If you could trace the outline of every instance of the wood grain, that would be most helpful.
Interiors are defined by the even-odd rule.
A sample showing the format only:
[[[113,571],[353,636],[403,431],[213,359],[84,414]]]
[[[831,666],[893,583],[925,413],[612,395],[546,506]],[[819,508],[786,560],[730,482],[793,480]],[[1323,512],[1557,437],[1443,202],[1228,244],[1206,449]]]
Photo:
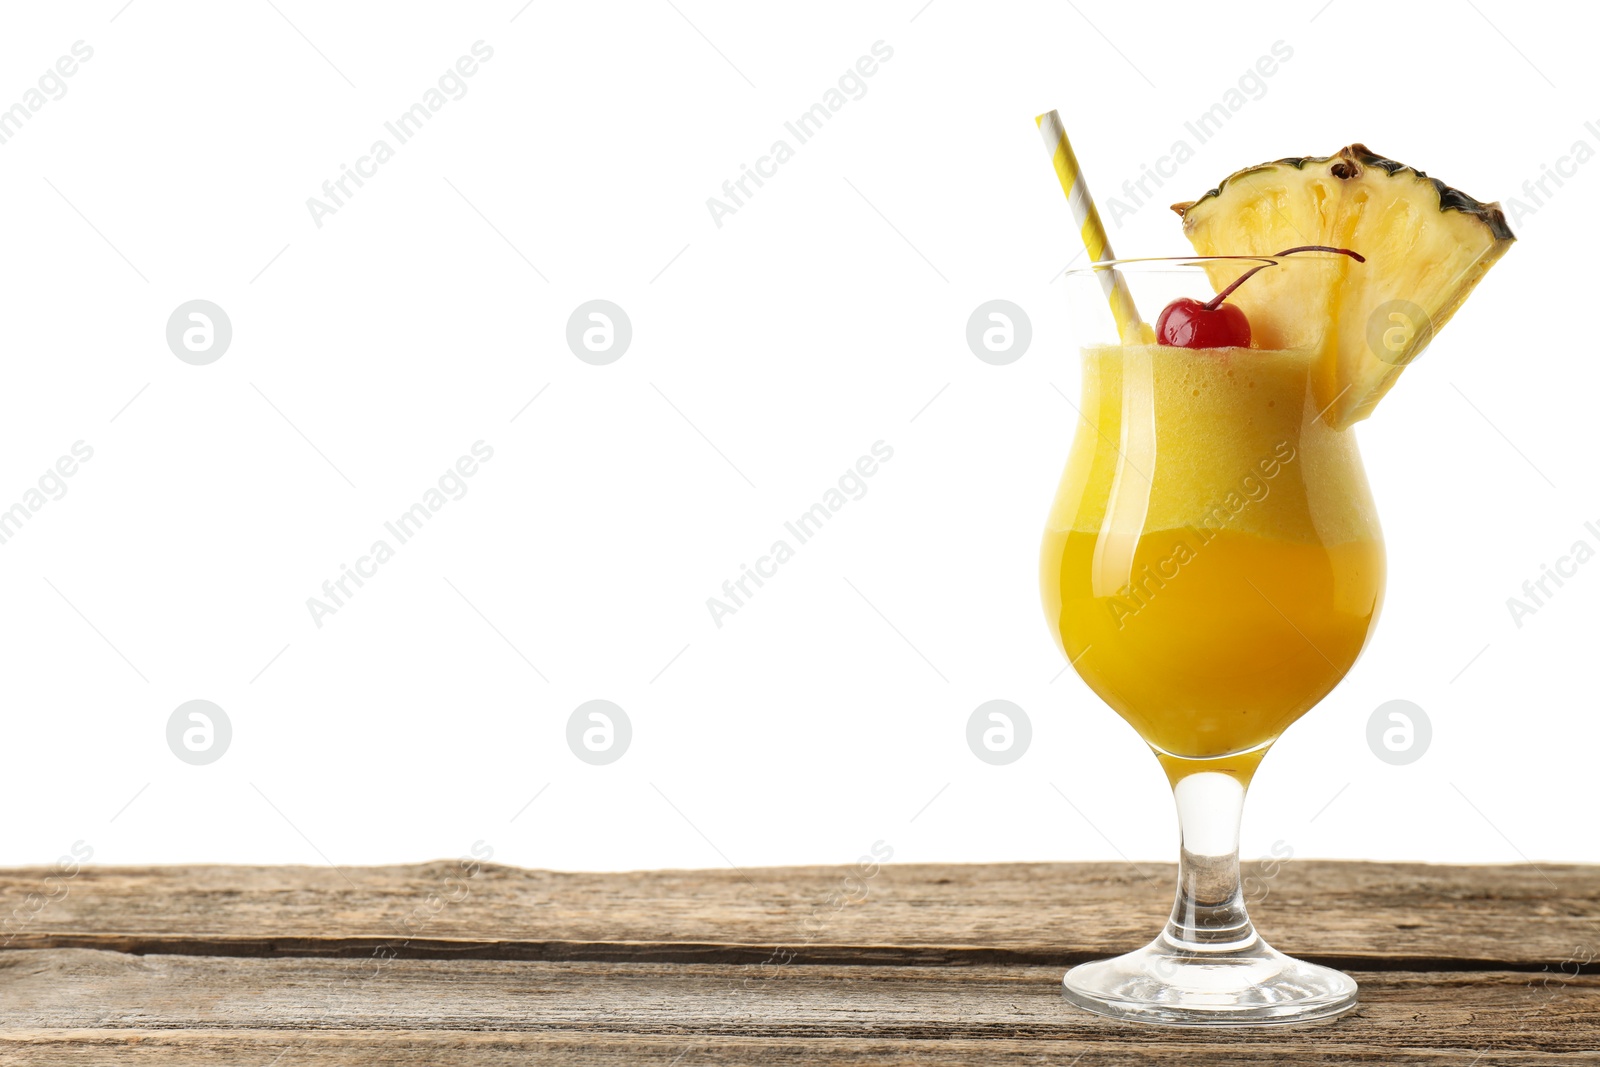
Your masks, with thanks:
[[[1589,1053],[1561,1054],[1533,1051],[1496,1051],[1492,1057],[1454,1049],[1351,1047],[1329,1048],[1312,1041],[1290,1040],[1279,1046],[1239,1046],[1224,1038],[1153,1037],[1144,1048],[1103,1042],[999,1038],[907,1041],[865,1036],[846,1038],[717,1038],[547,1034],[503,1034],[417,1031],[314,1031],[303,1033],[208,1031],[92,1030],[0,1032],[0,1067],[350,1067],[526,1067],[530,1064],[556,1064],[571,1067],[815,1067],[819,1064],[854,1067],[1071,1067],[1285,1067],[1289,1065],[1373,1064],[1406,1067],[1587,1067],[1599,1061]]]
[[[908,1050],[956,1041],[1042,1042],[1080,1050],[1091,1042],[1106,1054],[1097,1063],[1135,1062],[1155,1036],[1170,1047],[1226,1047],[1235,1053],[1305,1051],[1360,1060],[1373,1050],[1455,1051],[1467,1063],[1480,1052],[1493,1062],[1504,1052],[1576,1054],[1594,1050],[1600,1027],[1600,975],[1551,980],[1513,972],[1358,972],[1363,998],[1359,1013],[1331,1025],[1293,1030],[1240,1030],[1226,1036],[1109,1023],[1068,1007],[1059,996],[1059,969],[1036,967],[789,966],[758,978],[752,968],[697,964],[526,963],[510,961],[209,958],[171,955],[143,957],[93,950],[34,950],[0,954],[6,1033],[98,1030],[187,1032],[204,1042],[204,1031],[350,1031],[386,1035],[418,1032],[513,1035],[566,1035],[569,1043],[649,1036],[722,1048],[732,1039],[761,1039],[786,1047],[824,1039],[872,1039]]]
[[[1258,923],[1279,947],[1351,970],[1361,984],[1362,1008],[1332,1024],[1287,1030],[1182,1031],[1119,1024],[1072,1009],[1059,996],[1062,967],[1146,942],[1169,906],[1171,868],[1112,865],[887,866],[863,883],[841,868],[568,874],[445,862],[381,868],[86,868],[69,878],[48,870],[0,870],[0,1064],[326,1065],[337,1064],[800,1064],[1220,1064],[1265,1067],[1297,1062],[1449,1065],[1600,1064],[1600,869],[1356,864],[1295,861],[1256,883]]]
[[[85,947],[144,953],[195,952],[213,955],[369,955],[379,944],[416,957],[760,963],[778,951],[807,963],[1001,963],[1062,965],[1133,948],[1151,938],[1170,907],[1172,868],[1114,864],[887,865],[857,890],[844,867],[575,874],[486,865],[468,880],[456,861],[379,868],[273,867],[91,868],[42,889],[47,871],[9,870],[0,878],[0,945],[12,948]],[[1537,969],[1600,956],[1600,878],[1593,867],[1468,867],[1291,861],[1261,887],[1267,895],[1251,905],[1259,928],[1278,948],[1322,962],[1351,967]],[[61,897],[36,908],[24,903],[29,894]]]

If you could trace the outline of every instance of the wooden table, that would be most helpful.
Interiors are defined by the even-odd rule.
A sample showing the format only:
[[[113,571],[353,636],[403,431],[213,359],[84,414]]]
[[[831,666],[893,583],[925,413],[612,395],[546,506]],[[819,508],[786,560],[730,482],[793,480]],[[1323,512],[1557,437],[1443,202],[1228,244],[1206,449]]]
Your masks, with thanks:
[[[868,880],[841,868],[569,874],[447,862],[369,869],[290,867],[84,868],[71,878],[45,870],[0,871],[0,1064],[218,1065],[445,1064],[1049,1064],[1058,1065],[1358,1063],[1449,1065],[1600,1064],[1600,867],[1458,867],[1294,861],[1261,885],[1256,922],[1279,948],[1352,971],[1361,985],[1362,1008],[1327,1026],[1226,1032],[1153,1029],[1099,1019],[1064,1004],[1058,986],[1065,966],[1143,944],[1165,916],[1171,870],[1113,865],[885,866]]]

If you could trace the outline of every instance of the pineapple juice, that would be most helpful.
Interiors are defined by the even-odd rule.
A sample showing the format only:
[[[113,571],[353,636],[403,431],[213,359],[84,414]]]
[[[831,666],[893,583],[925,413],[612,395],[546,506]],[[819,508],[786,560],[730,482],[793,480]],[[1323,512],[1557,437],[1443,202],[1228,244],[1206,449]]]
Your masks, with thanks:
[[[1046,529],[1040,568],[1046,613],[1063,651],[1090,687],[1140,733],[1175,777],[1202,768],[1248,775],[1269,743],[1332,689],[1357,659],[1377,618],[1384,582],[1384,556],[1376,516],[1352,435],[1321,421],[1312,390],[1313,352],[1244,349],[1186,349],[1153,344],[1084,349],[1081,419]]]

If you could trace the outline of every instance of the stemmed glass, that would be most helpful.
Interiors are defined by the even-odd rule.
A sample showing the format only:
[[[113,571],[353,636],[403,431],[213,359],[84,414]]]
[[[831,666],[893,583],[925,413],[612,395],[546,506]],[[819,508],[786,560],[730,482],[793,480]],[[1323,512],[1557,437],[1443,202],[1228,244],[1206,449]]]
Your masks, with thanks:
[[[1122,338],[1105,297],[1110,270],[1147,315],[1180,295],[1205,300],[1254,267],[1265,266],[1258,281],[1283,294],[1317,292],[1317,272],[1331,270],[1330,256],[1158,259],[1102,263],[1065,275],[1082,372],[1080,418],[1044,536],[1041,571],[1046,615],[1063,653],[1089,687],[1134,727],[1160,760],[1173,787],[1181,835],[1178,887],[1171,917],[1156,939],[1136,952],[1075,967],[1063,979],[1070,1002],[1103,1015],[1176,1025],[1254,1025],[1327,1019],[1355,1007],[1356,983],[1338,971],[1294,959],[1267,946],[1250,923],[1242,890],[1238,852],[1240,816],[1250,778],[1276,737],[1335,687],[1356,660],[1378,615],[1386,570],[1380,532],[1353,432],[1332,429],[1320,416],[1325,405],[1313,347],[1289,347],[1301,337],[1257,338],[1264,347],[1196,349],[1157,345],[1148,326]],[[1308,317],[1304,337],[1320,333]]]

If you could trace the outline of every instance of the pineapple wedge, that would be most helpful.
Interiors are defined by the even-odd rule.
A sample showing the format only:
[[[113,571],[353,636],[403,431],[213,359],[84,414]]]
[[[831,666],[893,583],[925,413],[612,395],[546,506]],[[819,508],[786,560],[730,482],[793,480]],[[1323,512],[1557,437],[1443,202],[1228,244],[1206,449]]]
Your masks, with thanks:
[[[1366,417],[1515,239],[1498,204],[1482,203],[1413,168],[1376,155],[1359,143],[1328,157],[1290,158],[1239,171],[1196,201],[1173,205],[1196,252],[1205,256],[1267,255],[1299,245],[1327,245],[1351,249],[1367,257],[1364,264],[1340,255],[1321,258],[1312,266],[1265,270],[1229,297],[1249,318],[1256,344],[1262,348],[1317,347],[1318,355],[1315,386],[1325,421],[1340,430]],[[1219,290],[1241,272],[1233,263],[1208,268]]]

